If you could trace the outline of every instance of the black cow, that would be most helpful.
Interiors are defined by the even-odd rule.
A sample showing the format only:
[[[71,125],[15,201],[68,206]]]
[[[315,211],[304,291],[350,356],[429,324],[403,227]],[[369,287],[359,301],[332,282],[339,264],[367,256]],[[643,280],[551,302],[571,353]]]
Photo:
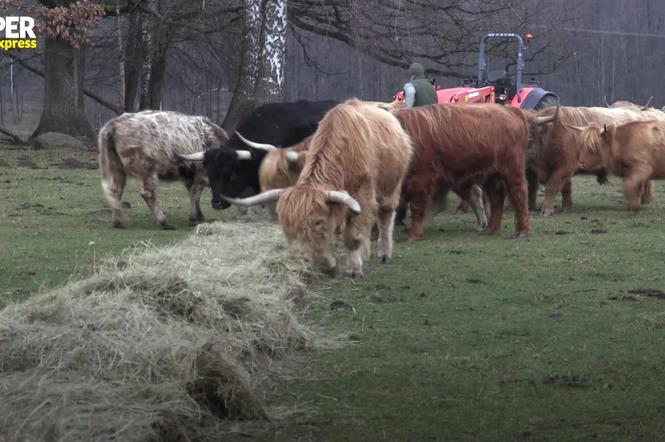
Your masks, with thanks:
[[[265,143],[281,147],[287,147],[298,143],[316,131],[319,122],[328,110],[339,103],[332,101],[308,101],[303,100],[294,102],[264,104],[245,116],[236,131],[248,140],[260,143]],[[217,209],[226,209],[230,204],[221,198],[222,194],[229,197],[237,197],[249,187],[254,194],[260,193],[258,170],[267,151],[248,146],[236,133],[231,136],[226,146],[211,149],[196,155],[191,155],[188,159],[203,160],[212,192],[212,208]]]

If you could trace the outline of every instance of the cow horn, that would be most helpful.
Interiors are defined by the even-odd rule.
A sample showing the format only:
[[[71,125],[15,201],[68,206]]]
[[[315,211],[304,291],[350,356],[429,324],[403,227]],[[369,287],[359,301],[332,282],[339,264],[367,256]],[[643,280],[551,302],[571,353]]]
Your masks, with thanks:
[[[575,130],[579,132],[581,132],[585,130],[585,127],[579,126],[574,125],[565,123],[565,126],[571,129]]]
[[[643,111],[649,108],[650,105],[653,99],[653,96],[651,96],[645,106],[644,106],[640,109]]]
[[[235,134],[247,145],[253,148],[268,151],[277,149],[277,147],[273,145],[264,143],[257,143],[249,140],[245,138],[237,131],[235,131]]]
[[[272,189],[251,197],[237,199],[228,197],[224,195],[220,195],[222,199],[230,203],[244,207],[247,207],[270,202],[278,200],[284,189]]]
[[[285,157],[287,161],[293,163],[298,162],[300,157],[301,153],[293,151],[288,151],[285,153]]]
[[[189,161],[203,161],[204,159],[204,152],[203,151],[190,154],[175,154],[182,159]]]
[[[344,204],[348,206],[351,210],[357,214],[361,213],[361,207],[358,201],[352,197],[345,191],[325,191],[325,198],[327,202],[331,202]]]
[[[250,151],[246,150],[242,150],[240,149],[235,151],[239,160],[250,160],[252,159],[252,155]]]
[[[608,108],[611,108],[610,104],[608,103],[607,98],[605,95],[603,98],[605,106]]]
[[[548,116],[536,117],[534,121],[537,125],[541,125],[553,122],[557,120],[559,115],[559,113],[560,105],[559,100],[557,96],[557,104],[555,112],[552,115]]]

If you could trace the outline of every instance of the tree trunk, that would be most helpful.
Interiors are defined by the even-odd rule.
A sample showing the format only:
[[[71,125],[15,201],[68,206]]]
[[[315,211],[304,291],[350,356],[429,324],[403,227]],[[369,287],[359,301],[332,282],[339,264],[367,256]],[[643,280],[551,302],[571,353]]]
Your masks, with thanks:
[[[284,67],[286,56],[287,4],[287,0],[269,0],[265,3],[264,16],[264,30],[260,68],[258,76],[257,90],[255,94],[258,101],[262,103],[269,102],[277,102],[283,100]]]
[[[170,35],[168,31],[168,27],[161,25],[153,35],[154,40],[153,45],[153,53],[151,58],[150,75],[150,80],[148,89],[149,99],[148,101],[150,109],[158,109],[161,107],[162,89],[167,63],[167,53],[170,41]]]
[[[242,57],[239,67],[238,78],[234,92],[223,126],[228,131],[235,129],[243,116],[257,106],[266,102],[278,101],[282,98],[286,41],[286,0],[244,0],[245,10],[243,21],[243,37],[241,49]]]
[[[95,139],[95,133],[86,117],[84,109],[84,54],[83,50],[76,49],[63,40],[57,39],[45,39],[44,60],[45,71],[44,84],[44,105],[40,121],[32,137],[48,132],[59,132],[78,137],[86,137],[91,141]]]
[[[143,49],[141,42],[143,13],[135,11],[130,14],[128,22],[128,29],[125,50],[125,65],[124,69],[125,75],[125,108],[129,113],[137,110],[136,101],[141,75],[141,68],[143,56]]]
[[[141,44],[143,48],[143,56],[140,75],[140,89],[139,110],[151,109],[150,94],[150,86],[152,70],[153,48],[153,40],[154,28],[152,20],[148,13],[143,13],[141,24]],[[154,1],[148,0],[147,3],[149,7],[154,6]]]

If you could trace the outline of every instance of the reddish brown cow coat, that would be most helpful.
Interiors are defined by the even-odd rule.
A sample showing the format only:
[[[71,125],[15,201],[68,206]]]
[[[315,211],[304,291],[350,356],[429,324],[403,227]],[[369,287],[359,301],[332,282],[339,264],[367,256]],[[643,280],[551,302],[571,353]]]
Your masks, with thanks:
[[[431,196],[435,188],[453,189],[465,199],[469,199],[469,192],[474,184],[482,184],[490,199],[491,213],[486,233],[494,233],[500,229],[506,189],[516,210],[516,232],[521,237],[528,233],[527,199],[525,173],[525,151],[528,138],[528,124],[526,118],[519,110],[503,106],[482,104],[478,105],[435,105],[399,110],[394,113],[406,131],[412,138],[414,146],[414,155],[402,189],[404,200],[410,203],[412,223],[408,238],[415,239],[423,235],[423,221],[429,208]]]

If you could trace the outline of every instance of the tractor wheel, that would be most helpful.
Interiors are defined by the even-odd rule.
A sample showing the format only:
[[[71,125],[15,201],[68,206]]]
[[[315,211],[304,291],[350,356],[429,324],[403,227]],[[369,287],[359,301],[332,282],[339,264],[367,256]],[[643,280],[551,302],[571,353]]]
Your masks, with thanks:
[[[538,103],[535,107],[535,110],[540,110],[545,109],[549,107],[555,107],[557,104],[557,100],[556,96],[552,95],[545,95]]]

